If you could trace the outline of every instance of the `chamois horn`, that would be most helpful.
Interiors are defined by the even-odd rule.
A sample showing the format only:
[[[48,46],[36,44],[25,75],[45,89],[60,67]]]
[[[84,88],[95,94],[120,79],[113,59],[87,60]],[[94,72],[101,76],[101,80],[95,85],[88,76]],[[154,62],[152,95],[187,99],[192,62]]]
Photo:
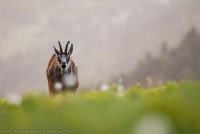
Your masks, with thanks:
[[[65,48],[65,52],[67,55],[68,48],[69,43],[70,45],[70,41],[68,41]]]
[[[58,41],[60,49],[60,52],[63,53],[62,47],[60,41]]]

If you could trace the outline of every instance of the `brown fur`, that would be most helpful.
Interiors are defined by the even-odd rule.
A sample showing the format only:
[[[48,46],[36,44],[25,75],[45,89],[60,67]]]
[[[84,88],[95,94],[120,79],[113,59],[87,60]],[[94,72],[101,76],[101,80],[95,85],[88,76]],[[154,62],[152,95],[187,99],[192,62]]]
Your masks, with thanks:
[[[49,61],[48,66],[46,72],[46,74],[48,82],[49,92],[51,94],[55,94],[59,92],[55,90],[54,87],[55,82],[59,82],[62,83],[61,76],[61,70],[58,60],[58,56],[55,54],[54,53]],[[76,84],[72,87],[64,87],[63,85],[63,90],[62,88],[61,92],[66,91],[70,91],[75,92],[77,89],[79,85],[78,74],[78,67],[77,67],[72,59],[70,59],[71,63],[71,69],[68,70],[70,70],[69,73],[73,73],[77,78],[77,80]]]

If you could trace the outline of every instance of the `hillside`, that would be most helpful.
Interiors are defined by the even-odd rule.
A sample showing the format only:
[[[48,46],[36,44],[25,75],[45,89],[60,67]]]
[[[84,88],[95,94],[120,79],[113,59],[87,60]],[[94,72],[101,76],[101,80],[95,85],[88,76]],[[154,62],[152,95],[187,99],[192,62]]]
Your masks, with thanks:
[[[200,52],[200,35],[196,30],[195,28],[192,28],[186,35],[179,45],[175,48],[171,49],[168,48],[166,42],[162,44],[162,46],[160,50],[160,54],[156,56],[152,56],[152,54],[151,53],[147,54],[145,59],[138,64],[137,68],[128,74],[127,75],[123,75],[122,78],[124,80],[124,84],[127,86],[133,85],[135,83],[140,82],[144,85],[156,86],[161,85],[170,80],[173,81],[179,81],[184,79],[191,80],[199,80],[200,78],[200,61],[199,59],[200,55],[199,50]]]

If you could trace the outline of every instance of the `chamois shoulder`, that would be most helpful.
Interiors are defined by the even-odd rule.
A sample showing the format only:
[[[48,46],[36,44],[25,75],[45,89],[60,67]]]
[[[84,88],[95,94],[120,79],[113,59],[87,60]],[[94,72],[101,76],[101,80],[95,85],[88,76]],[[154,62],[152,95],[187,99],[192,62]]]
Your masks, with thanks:
[[[48,63],[48,67],[47,68],[46,73],[48,80],[53,74],[53,65],[55,64],[57,56],[56,54],[53,54]]]
[[[48,63],[48,67],[52,64],[53,60],[54,62],[55,60],[57,57],[58,56],[54,53]]]
[[[78,69],[78,67],[72,59],[70,59],[72,68],[73,70],[73,72],[77,73]]]

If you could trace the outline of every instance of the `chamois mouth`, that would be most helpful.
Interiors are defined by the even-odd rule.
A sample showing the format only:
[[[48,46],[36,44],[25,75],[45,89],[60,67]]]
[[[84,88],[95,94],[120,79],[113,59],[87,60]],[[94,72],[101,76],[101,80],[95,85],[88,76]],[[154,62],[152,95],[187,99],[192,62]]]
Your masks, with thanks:
[[[62,71],[67,71],[67,68],[66,67],[62,67],[61,65],[61,71],[64,72]]]
[[[64,68],[61,64],[61,73],[62,75],[66,74],[68,70],[67,65],[64,66]]]

